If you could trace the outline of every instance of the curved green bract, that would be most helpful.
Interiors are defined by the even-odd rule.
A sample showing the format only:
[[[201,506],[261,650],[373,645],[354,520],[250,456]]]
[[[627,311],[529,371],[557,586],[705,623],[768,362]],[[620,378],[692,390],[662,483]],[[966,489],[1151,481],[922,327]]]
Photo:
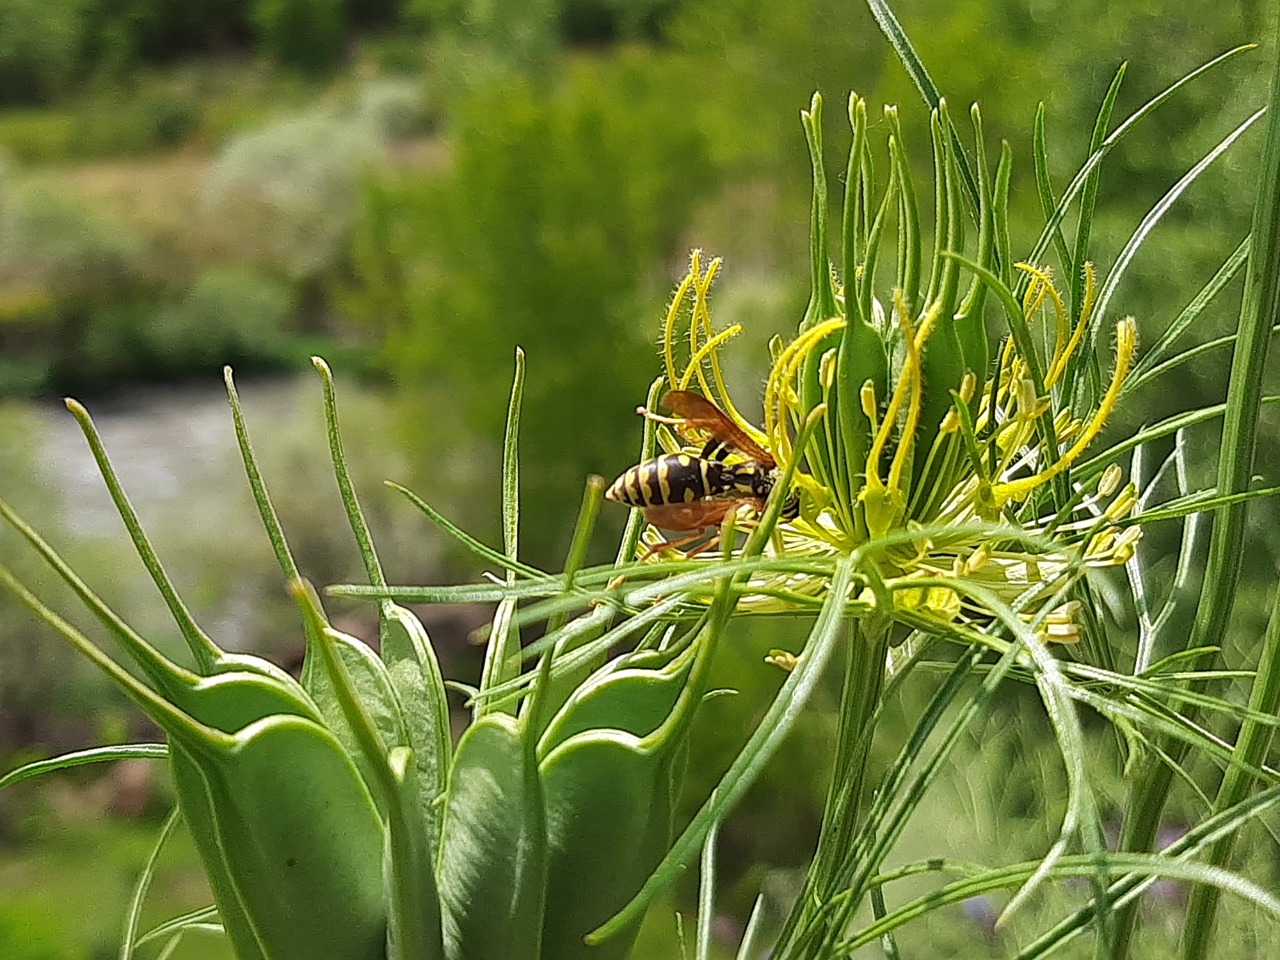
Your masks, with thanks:
[[[168,757],[167,745],[159,743],[130,744],[112,745],[71,752],[27,763],[0,776],[0,789],[43,774],[87,764],[125,759],[164,759]]]
[[[557,746],[540,766],[545,790],[548,858],[547,905],[543,931],[544,955],[559,960],[621,960],[628,955],[640,923],[621,930],[601,945],[588,947],[584,938],[627,903],[662,859],[671,840],[673,803],[672,750],[645,745],[641,739],[614,729],[582,733]]]
[[[441,808],[437,800],[445,791],[452,752],[448,703],[440,667],[426,630],[416,616],[406,608],[389,602],[382,605],[380,655],[386,666],[390,684],[402,707],[406,742],[413,751],[418,811],[427,835],[433,863],[438,852],[440,830]]]
[[[384,960],[387,915],[382,889],[383,827],[368,791],[347,754],[330,732],[303,717],[275,716],[253,723],[235,736],[229,747],[199,743],[175,744],[173,768],[180,801],[209,873],[217,904],[240,959],[259,956],[267,960],[313,960],[318,957]]]
[[[616,730],[637,737],[647,737],[671,717],[687,681],[695,647],[690,647],[683,655],[661,669],[613,668],[582,684],[548,726],[538,745],[538,757],[543,760],[560,745],[574,736],[594,730]]]
[[[328,634],[345,666],[357,698],[369,714],[386,750],[408,745],[404,716],[385,665],[367,645],[348,635],[330,630]],[[361,749],[358,739],[340,705],[331,679],[324,668],[314,642],[309,641],[301,676],[302,683],[319,707],[326,727],[333,732],[345,751],[353,758],[364,780],[372,789],[375,775],[370,768],[370,761]],[[374,790],[380,809],[384,802],[378,791]]]
[[[508,714],[494,712],[479,719],[468,729],[457,746],[446,796],[438,874],[444,945],[448,960],[540,960],[541,929],[546,893],[546,833],[542,787],[520,722]]]

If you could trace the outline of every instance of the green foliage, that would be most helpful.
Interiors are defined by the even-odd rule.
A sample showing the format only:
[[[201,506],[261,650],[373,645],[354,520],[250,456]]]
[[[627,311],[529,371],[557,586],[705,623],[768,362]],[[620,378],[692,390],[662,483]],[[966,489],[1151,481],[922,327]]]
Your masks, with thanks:
[[[252,0],[251,18],[260,49],[281,64],[310,72],[323,72],[336,65],[342,54],[346,37],[346,8],[344,0]]]
[[[558,531],[570,509],[563,492],[579,489],[585,473],[619,473],[635,455],[630,412],[656,372],[647,331],[653,320],[653,266],[674,253],[687,211],[712,182],[706,139],[679,104],[690,88],[681,65],[656,56],[635,55],[613,64],[583,63],[543,93],[531,81],[514,81],[470,95],[453,114],[454,163],[451,173],[433,178],[392,180],[383,186],[356,234],[363,246],[361,282],[374,303],[350,305],[386,332],[385,362],[403,384],[433,384],[423,402],[444,404],[476,436],[496,439],[502,420],[505,364],[495,361],[522,346],[533,375],[524,399],[525,503],[524,552],[544,563],[567,547]],[[447,438],[431,432],[419,449],[432,449]],[[664,94],[652,86],[665,79]]]
[[[601,659],[593,675],[567,684],[563,704],[549,703],[553,660],[543,659],[542,683],[521,692],[485,685],[476,694],[487,700],[512,691],[523,708],[481,717],[453,750],[448,740],[446,694],[427,634],[409,611],[387,600],[378,605],[384,637],[409,641],[385,661],[362,643],[335,630],[302,580],[267,494],[228,373],[234,423],[251,488],[282,571],[302,609],[308,654],[299,681],[259,657],[222,651],[196,624],[150,544],[84,408],[69,400],[134,545],[189,648],[195,670],[180,668],[117,617],[39,536],[1,500],[0,513],[94,615],[138,669],[136,677],[32,595],[3,565],[0,584],[125,692],[164,731],[181,815],[201,856],[226,937],[241,958],[333,957],[402,960],[483,957],[624,957],[634,937],[633,929],[601,951],[587,951],[583,937],[618,909],[654,866],[668,845],[692,714],[706,693],[707,669],[725,622],[692,632],[671,648]],[[335,474],[372,582],[386,585],[347,472],[327,367],[316,361],[326,379],[326,413]],[[154,854],[139,884],[122,954],[132,957],[140,903],[156,864]],[[573,567],[581,563],[594,509],[584,511]],[[515,487],[505,494],[504,512],[516,522]],[[420,753],[432,774],[419,780],[415,757]],[[727,584],[715,607],[728,619]],[[73,765],[71,756],[41,769]],[[511,409],[520,405],[518,378]]]

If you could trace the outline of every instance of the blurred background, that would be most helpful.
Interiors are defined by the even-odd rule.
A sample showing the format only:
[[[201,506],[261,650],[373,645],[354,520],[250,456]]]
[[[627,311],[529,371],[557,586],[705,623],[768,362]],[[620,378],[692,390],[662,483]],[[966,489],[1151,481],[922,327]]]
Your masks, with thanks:
[[[327,465],[314,352],[334,366],[349,457],[392,582],[460,582],[477,568],[379,481],[397,479],[487,541],[498,542],[498,454],[516,344],[528,357],[522,430],[522,556],[552,569],[564,554],[586,474],[616,475],[635,460],[641,428],[633,410],[658,372],[657,327],[692,246],[726,258],[713,305],[718,326],[742,322],[730,376],[745,407],[757,401],[771,335],[793,333],[807,300],[809,167],[797,112],[822,90],[832,189],[848,145],[844,100],[852,89],[876,103],[899,103],[922,190],[930,171],[927,115],[863,5],[852,0],[24,0],[0,0],[0,493],[40,528],[114,607],[166,650],[178,647],[60,396],[85,399],[162,556],[202,623],[221,645],[296,661],[302,638],[240,473],[220,372],[233,364],[255,443],[300,566],[320,584],[362,578]],[[1034,110],[1044,103],[1052,182],[1060,192],[1085,157],[1096,110],[1119,64],[1129,62],[1116,120],[1213,55],[1273,33],[1274,3],[1227,0],[1213,7],[1171,1],[901,0],[894,7],[958,116],[980,101],[991,153],[1006,139],[1016,154],[1010,212],[1015,250],[1027,251],[1043,223],[1030,157]],[[161,766],[138,761],[27,784],[0,793],[0,957],[19,960],[115,956],[125,900],[171,799]],[[1063,786],[1035,699],[1008,698],[964,766],[940,787],[915,851],[993,860],[1037,855],[1055,830]],[[78,746],[153,737],[127,703],[5,596],[0,596],[0,769]],[[1263,101],[1273,52],[1268,46],[1212,72],[1150,118],[1107,159],[1094,229],[1102,275],[1149,208],[1198,158]],[[1195,185],[1146,243],[1113,302],[1153,342],[1248,232],[1259,138],[1251,135]],[[722,835],[726,943],[762,887],[783,903],[814,842],[833,707],[815,710]],[[708,703],[691,805],[728,761],[782,677],[760,663],[768,648],[798,644],[806,625],[777,620],[751,626],[717,669],[740,694]],[[1229,351],[1219,349],[1135,395],[1111,426],[1117,432],[1223,396]],[[1005,956],[1018,936],[993,932],[994,905],[975,901],[905,938],[917,957]],[[1238,608],[1242,652],[1257,638],[1280,541],[1274,512],[1255,510],[1249,579]],[[472,679],[479,659],[469,636],[488,611],[434,607],[421,611],[452,677]],[[159,919],[209,902],[191,850],[177,842],[168,855],[147,918]],[[676,912],[692,913],[688,889],[651,916],[638,956],[675,957]],[[13,535],[1,535],[0,559],[55,602],[67,600]],[[1231,331],[1237,311],[1239,280],[1188,336],[1197,343]],[[595,558],[611,557],[624,511],[604,505]],[[1177,549],[1179,527],[1152,529],[1145,548],[1158,558]],[[1246,914],[1232,956],[1268,956]],[[371,610],[331,605],[344,628],[368,635]],[[1203,481],[1212,474],[1213,429],[1191,438]],[[226,957],[218,940],[191,938],[178,957]],[[1174,886],[1151,900],[1175,918],[1181,893]],[[901,701],[904,730],[925,687]],[[1116,643],[1124,644],[1125,606],[1116,600]],[[1274,475],[1276,451],[1266,450],[1258,471]]]

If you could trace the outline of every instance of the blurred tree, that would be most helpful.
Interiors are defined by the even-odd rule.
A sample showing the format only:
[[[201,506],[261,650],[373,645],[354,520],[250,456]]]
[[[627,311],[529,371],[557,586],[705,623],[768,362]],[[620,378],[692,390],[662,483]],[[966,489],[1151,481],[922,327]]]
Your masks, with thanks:
[[[281,64],[310,72],[322,72],[333,67],[341,57],[346,41],[346,13],[343,0],[254,0],[251,17],[260,49]]]
[[[0,0],[0,103],[40,103],[55,99],[69,88],[76,76],[85,37],[83,14],[86,0],[68,0],[51,4],[43,0]]]
[[[531,81],[512,81],[470,94],[454,113],[452,173],[425,180],[413,177],[388,182],[371,194],[377,200],[358,231],[365,252],[354,260],[360,276],[347,303],[384,334],[386,366],[411,390],[421,390],[448,407],[438,415],[421,406],[414,427],[426,470],[439,470],[441,447],[459,439],[442,432],[441,421],[455,415],[470,434],[496,443],[501,436],[515,345],[529,356],[522,422],[523,547],[533,562],[557,563],[587,472],[615,474],[633,462],[640,428],[632,412],[659,368],[651,338],[671,273],[663,265],[684,259],[679,239],[690,210],[712,179],[706,140],[684,105],[689,74],[655,54],[636,50],[611,62],[581,61],[546,94]],[[497,503],[496,480],[486,479],[469,497],[486,508]],[[358,306],[363,290],[370,295],[369,310]],[[473,464],[473,480],[486,474]]]

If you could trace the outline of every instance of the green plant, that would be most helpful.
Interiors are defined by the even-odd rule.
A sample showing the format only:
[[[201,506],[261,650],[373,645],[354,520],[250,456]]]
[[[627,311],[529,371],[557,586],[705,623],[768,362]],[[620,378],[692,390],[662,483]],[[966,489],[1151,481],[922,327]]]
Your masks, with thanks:
[[[225,362],[268,364],[282,360],[290,335],[288,324],[294,310],[293,295],[287,284],[242,268],[225,267],[206,269],[179,303],[156,310],[140,332],[137,347],[149,360],[150,371],[161,373],[215,368]]]
[[[712,956],[719,828],[784,741],[827,674],[841,689],[818,846],[778,927],[767,929],[762,895],[743,931],[738,957],[841,958],[872,942],[897,957],[897,936],[945,907],[982,896],[1024,959],[1046,955],[1090,933],[1100,956],[1127,956],[1139,897],[1161,878],[1229,892],[1276,921],[1280,896],[1228,867],[1229,839],[1275,815],[1280,779],[1268,758],[1279,689],[1280,605],[1266,629],[1256,670],[1223,669],[1218,661],[1242,559],[1237,507],[1280,490],[1250,487],[1265,338],[1280,315],[1278,244],[1280,117],[1270,116],[1268,140],[1228,399],[1110,440],[1104,429],[1125,396],[1203,353],[1175,345],[1247,257],[1233,254],[1167,334],[1138,359],[1134,319],[1113,317],[1115,290],[1137,250],[1179,196],[1263,115],[1246,117],[1179,180],[1100,277],[1090,254],[1103,160],[1154,109],[1241,50],[1204,65],[1113,127],[1121,73],[1102,102],[1088,160],[1059,195],[1039,135],[1032,156],[1045,224],[1025,259],[1015,253],[1009,221],[1010,148],[991,161],[977,108],[964,135],[890,10],[878,0],[870,6],[930,108],[935,223],[928,241],[896,108],[873,126],[864,99],[850,97],[841,217],[831,214],[820,96],[802,116],[812,167],[810,301],[794,337],[772,342],[761,428],[740,413],[723,376],[728,344],[739,330],[712,322],[712,290],[722,264],[695,251],[661,327],[663,375],[646,394],[642,460],[661,450],[698,458],[737,434],[657,413],[664,390],[698,390],[778,462],[769,497],[727,513],[713,550],[681,554],[633,512],[611,563],[584,563],[604,482],[591,477],[560,573],[518,552],[521,521],[517,440],[529,426],[520,353],[502,450],[502,549],[469,536],[414,493],[398,491],[495,573],[478,584],[397,588],[386,583],[345,469],[331,383],[322,363],[331,461],[369,582],[330,588],[378,604],[381,655],[333,629],[294,563],[257,469],[234,391],[230,391],[244,465],[282,570],[300,607],[310,652],[299,683],[258,658],[219,651],[187,615],[124,498],[83,408],[73,404],[134,541],[190,646],[197,672],[180,670],[123,625],[8,506],[0,512],[116,636],[147,678],[132,677],[0,568],[8,589],[136,699],[166,729],[181,813],[201,849],[218,908],[181,918],[142,939],[169,939],[216,916],[241,957],[624,957],[645,910],[700,858],[696,958]],[[1031,750],[998,735],[1011,716],[1052,736],[1045,777],[1007,790],[1040,821],[1032,851],[997,867],[931,851],[902,864],[913,825],[952,765],[979,749]],[[709,665],[750,616],[803,615],[809,630],[799,651],[769,655],[785,677],[721,779],[686,824],[673,819],[694,712],[709,695]],[[448,740],[445,686],[422,628],[399,602],[493,602],[481,683],[466,690],[472,722],[455,748]],[[1222,463],[1213,487],[1191,482],[1185,435],[1225,414]],[[1178,636],[1195,572],[1196,516],[1222,510],[1194,631]],[[1191,784],[1182,833],[1157,852],[1150,847],[1173,774]],[[1142,533],[1181,520],[1184,546],[1173,573],[1155,578]],[[1128,573],[1137,628],[1123,639],[1098,598],[1118,566]],[[1217,904],[1197,892],[1184,939],[1187,960],[1203,957]],[[1141,772],[1117,851],[1105,831],[1123,770]],[[505,271],[491,269],[492,300],[457,301],[460,313],[513,302]],[[400,308],[410,300],[411,279],[384,269],[378,295]],[[140,880],[123,953],[131,955],[151,865]],[[0,785],[73,762],[57,758],[10,773]],[[923,707],[899,714],[908,684],[927,691]],[[1247,701],[1209,689],[1223,680],[1250,686]],[[91,756],[155,755],[155,747],[102,749]],[[1074,896],[1040,902],[1043,890],[1075,884]],[[504,213],[522,195],[497,178]],[[1212,802],[1196,783],[1223,770]],[[462,255],[473,254],[459,221],[449,221]],[[378,223],[370,246],[380,252],[394,238]],[[463,195],[471,215],[485,210],[479,191]],[[782,511],[792,493],[801,495],[799,517]],[[1168,948],[1154,928],[1147,949]],[[1003,331],[992,350],[986,321]]]
[[[356,203],[362,178],[375,162],[385,132],[373,123],[377,116],[355,116],[318,107],[234,138],[222,151],[210,174],[205,198],[215,215],[239,224],[245,248],[262,261],[296,277],[313,275],[334,259],[356,211]]]

